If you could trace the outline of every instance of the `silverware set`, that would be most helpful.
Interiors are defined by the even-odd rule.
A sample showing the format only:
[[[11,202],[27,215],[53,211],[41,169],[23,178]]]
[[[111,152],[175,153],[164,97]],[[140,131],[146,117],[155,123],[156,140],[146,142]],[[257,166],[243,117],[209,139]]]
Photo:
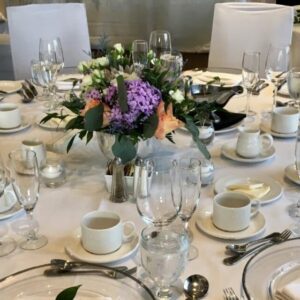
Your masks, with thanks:
[[[291,236],[292,232],[288,229],[287,229],[280,233],[276,232],[269,235],[263,238],[243,244],[231,244],[226,246],[226,250],[230,251],[231,253],[235,253],[231,256],[227,257],[223,259],[223,263],[226,265],[232,265],[238,262],[244,258],[256,253],[269,247],[275,244],[280,243],[286,240]]]

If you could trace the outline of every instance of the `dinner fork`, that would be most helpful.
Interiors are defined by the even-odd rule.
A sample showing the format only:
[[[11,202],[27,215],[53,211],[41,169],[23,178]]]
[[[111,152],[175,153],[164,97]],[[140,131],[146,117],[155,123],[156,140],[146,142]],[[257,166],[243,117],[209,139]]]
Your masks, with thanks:
[[[239,300],[238,296],[235,293],[233,289],[233,288],[230,287],[228,288],[223,289],[224,297],[225,300]]]

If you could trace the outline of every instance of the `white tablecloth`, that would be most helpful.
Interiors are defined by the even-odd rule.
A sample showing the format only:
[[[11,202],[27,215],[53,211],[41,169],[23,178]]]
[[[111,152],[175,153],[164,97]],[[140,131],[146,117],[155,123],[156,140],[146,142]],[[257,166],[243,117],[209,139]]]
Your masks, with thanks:
[[[98,149],[96,140],[87,146],[78,146],[65,157],[68,168],[68,175],[67,182],[61,187],[54,189],[42,187],[39,201],[34,212],[36,218],[40,224],[40,232],[46,235],[49,240],[47,246],[34,251],[16,250],[7,257],[0,257],[0,277],[30,266],[49,262],[53,258],[62,258],[69,259],[64,250],[65,241],[79,226],[82,216],[89,211],[95,210],[99,207],[113,209],[120,213],[123,218],[133,220],[140,231],[145,225],[137,212],[135,204],[129,202],[121,204],[112,203],[108,201],[109,194],[105,191],[104,176],[105,159]],[[203,233],[195,227],[196,212],[190,222],[194,237],[193,243],[199,250],[199,257],[195,260],[189,262],[181,277],[182,280],[191,274],[198,273],[203,275],[208,279],[210,286],[209,292],[205,299],[222,299],[222,289],[231,286],[239,293],[242,273],[246,260],[230,267],[223,265],[222,260],[224,256],[226,241],[214,238]],[[230,174],[240,174],[252,176],[260,175],[269,176],[280,182],[286,190],[299,190],[298,186],[284,179],[284,168],[294,162],[294,149],[295,139],[275,139],[276,154],[275,158],[259,164],[243,164],[228,160],[220,155],[220,148],[224,142],[235,140],[237,132],[216,135],[213,145],[209,147],[215,166],[215,180]],[[19,104],[23,115],[26,119],[33,123],[29,129],[12,134],[0,134],[0,144],[1,154],[5,157],[12,150],[20,146],[22,140],[38,137],[46,142],[54,138],[57,133],[40,128],[34,123],[35,117],[41,112],[43,107],[41,103],[22,104],[18,95],[13,95],[5,98],[4,102],[15,102]],[[286,193],[281,199],[271,204],[263,206],[261,210],[266,219],[266,233],[283,230],[294,221],[288,216],[287,207],[292,203]],[[269,110],[271,106],[271,100],[272,88],[267,88],[260,95],[251,97],[251,107],[257,111]],[[213,192],[213,186],[203,188],[198,211],[212,204]],[[227,107],[234,111],[238,111],[245,107],[245,96],[238,96],[230,101]],[[138,255],[132,257],[124,263],[130,266],[139,263]],[[23,214],[2,222],[8,224],[24,216]],[[178,133],[175,139],[179,141],[187,138]],[[9,234],[20,240],[11,229]],[[182,295],[180,299],[185,299]]]

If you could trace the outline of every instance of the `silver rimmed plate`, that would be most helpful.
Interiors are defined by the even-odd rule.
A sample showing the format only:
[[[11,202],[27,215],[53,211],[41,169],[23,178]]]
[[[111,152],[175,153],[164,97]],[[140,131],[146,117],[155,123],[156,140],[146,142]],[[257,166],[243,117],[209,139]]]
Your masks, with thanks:
[[[14,93],[20,90],[22,87],[21,83],[18,81],[0,81],[0,91],[3,91],[8,94]]]
[[[238,162],[247,163],[256,163],[263,162],[272,158],[275,156],[275,148],[272,146],[269,150],[262,154],[259,154],[257,157],[253,158],[246,158],[239,156],[236,152],[236,143],[230,142],[225,144],[221,147],[221,152],[225,157]]]
[[[228,191],[227,187],[234,184],[261,183],[265,185],[270,187],[270,188],[269,192],[260,198],[256,198],[255,200],[259,200],[262,205],[270,203],[277,200],[281,197],[283,193],[283,189],[279,182],[275,180],[270,177],[264,176],[257,176],[253,177],[241,175],[236,175],[234,176],[230,176],[222,177],[216,181],[214,187],[215,191],[217,194],[223,192]]]
[[[68,255],[75,259],[86,262],[91,263],[98,263],[96,264],[103,263],[101,264],[116,262],[127,258],[134,254],[138,248],[139,244],[139,239],[138,235],[134,236],[129,242],[123,243],[121,247],[115,252],[103,255],[97,255],[89,252],[84,249],[81,243],[81,238],[80,227],[74,232],[73,236],[68,239],[65,245],[65,250]]]
[[[274,296],[276,292],[281,290],[285,286],[300,276],[300,238],[288,240],[279,244],[275,244],[265,249],[252,257],[246,264],[243,272],[242,281],[243,299],[275,300]]]
[[[119,300],[123,299],[130,300],[154,300],[155,298],[147,286],[131,275],[123,276],[122,280],[118,280],[103,275],[99,272],[98,274],[92,273],[79,274],[67,272],[68,273],[61,273],[57,276],[46,276],[44,272],[52,267],[49,263],[23,270],[0,279],[0,289],[1,299],[44,300],[54,300],[58,294],[67,288],[80,285],[75,299],[80,299]],[[103,265],[100,270],[105,268]]]
[[[246,239],[257,236],[263,232],[265,228],[266,222],[264,217],[262,213],[257,213],[251,220],[249,227],[244,230],[237,232],[230,232],[221,230],[216,227],[215,226],[212,221],[212,210],[208,208],[200,211],[196,219],[196,224],[199,229],[205,233],[211,236],[222,239],[227,240],[239,240]]]

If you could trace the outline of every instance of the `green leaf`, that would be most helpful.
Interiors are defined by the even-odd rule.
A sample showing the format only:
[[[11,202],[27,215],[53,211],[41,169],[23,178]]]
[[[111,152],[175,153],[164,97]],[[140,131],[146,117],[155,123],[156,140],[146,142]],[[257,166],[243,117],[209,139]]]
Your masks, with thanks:
[[[102,104],[99,105],[94,107],[88,110],[85,115],[85,122],[84,126],[87,131],[97,131],[101,129],[103,122],[103,116],[104,108]]]
[[[75,134],[70,140],[68,143],[67,148],[67,154],[69,152],[73,144],[75,138],[77,134]]]
[[[125,83],[124,78],[122,75],[120,75],[115,79],[117,80],[118,94],[118,100],[120,107],[122,113],[126,113],[128,110],[127,95]]]
[[[123,164],[124,164],[134,159],[136,155],[137,152],[134,144],[132,140],[127,137],[128,136],[121,135],[121,136],[116,137],[114,145],[112,147],[112,151],[115,156],[121,158]]]
[[[76,286],[75,286],[68,288],[67,288],[61,292],[57,295],[56,300],[73,300],[75,297],[79,288],[82,286],[80,285]]]
[[[193,140],[196,144],[198,148],[199,149],[206,159],[210,159],[211,157],[209,152],[204,144],[200,141],[199,136],[199,131],[196,125],[195,125],[190,117],[185,117],[185,121],[186,125],[185,126],[190,133],[191,133]]]
[[[57,113],[48,113],[45,117],[40,120],[40,121],[41,124],[45,123],[51,119],[54,118],[59,118],[61,119],[59,114]]]
[[[87,139],[86,143],[88,144],[90,140],[91,140],[93,136],[93,132],[87,132]]]
[[[154,114],[151,116],[146,120],[145,121],[143,125],[143,133],[145,137],[146,138],[150,138],[154,135],[158,125],[158,116],[155,114]]]

